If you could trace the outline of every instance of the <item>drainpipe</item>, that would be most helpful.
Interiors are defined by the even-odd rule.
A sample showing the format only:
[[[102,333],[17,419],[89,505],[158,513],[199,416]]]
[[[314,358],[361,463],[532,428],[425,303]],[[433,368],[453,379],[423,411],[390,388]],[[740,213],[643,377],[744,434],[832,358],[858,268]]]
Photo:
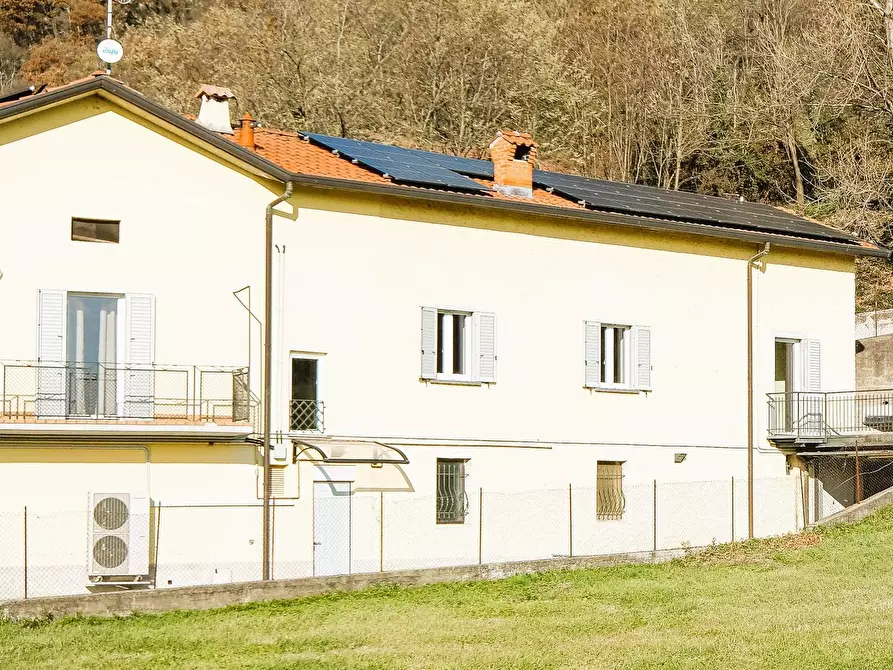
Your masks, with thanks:
[[[268,204],[265,213],[265,279],[264,332],[263,393],[262,401],[263,409],[263,507],[262,536],[263,548],[262,559],[263,565],[262,580],[269,580],[271,575],[270,496],[271,468],[271,408],[272,374],[272,344],[273,330],[272,323],[273,301],[272,289],[273,261],[273,211],[275,207],[289,198],[293,192],[293,183],[288,181],[283,194]]]
[[[770,243],[766,242],[762,250],[749,259],[747,263],[747,495],[748,517],[748,539],[754,539],[754,367],[753,363],[754,357],[753,298],[753,278],[752,271],[758,261],[770,253]]]

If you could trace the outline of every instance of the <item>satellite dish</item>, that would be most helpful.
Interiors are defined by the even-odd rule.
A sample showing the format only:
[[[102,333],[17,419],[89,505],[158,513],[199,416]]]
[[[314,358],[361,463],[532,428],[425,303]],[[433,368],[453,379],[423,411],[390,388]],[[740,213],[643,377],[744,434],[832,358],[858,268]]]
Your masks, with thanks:
[[[123,56],[123,48],[121,44],[115,40],[111,39],[106,39],[101,41],[97,47],[97,53],[99,57],[103,62],[110,64],[119,62]]]

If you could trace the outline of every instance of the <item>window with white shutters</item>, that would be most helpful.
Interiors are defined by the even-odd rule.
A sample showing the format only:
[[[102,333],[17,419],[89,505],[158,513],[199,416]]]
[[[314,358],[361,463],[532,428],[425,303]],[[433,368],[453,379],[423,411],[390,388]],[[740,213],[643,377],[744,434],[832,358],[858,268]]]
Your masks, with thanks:
[[[423,307],[421,313],[421,379],[477,383],[494,383],[496,379],[496,322],[494,313],[452,310]]]
[[[821,341],[808,339],[801,341],[801,347],[803,362],[803,391],[816,392],[822,391],[822,358]]]
[[[587,320],[584,324],[584,386],[588,388],[612,390],[634,390],[645,391],[651,389],[651,331],[649,327],[606,323]]]

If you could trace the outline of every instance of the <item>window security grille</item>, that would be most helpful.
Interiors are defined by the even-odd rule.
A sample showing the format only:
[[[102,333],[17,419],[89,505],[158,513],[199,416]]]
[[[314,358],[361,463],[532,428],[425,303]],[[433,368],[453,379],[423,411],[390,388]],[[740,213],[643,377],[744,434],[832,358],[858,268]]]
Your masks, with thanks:
[[[440,524],[463,524],[468,511],[468,501],[465,490],[466,467],[466,461],[457,459],[437,459],[436,504],[436,521]]]
[[[616,520],[621,519],[625,510],[625,497],[623,493],[622,478],[622,462],[605,462],[599,461],[597,465],[596,512],[598,520]]]

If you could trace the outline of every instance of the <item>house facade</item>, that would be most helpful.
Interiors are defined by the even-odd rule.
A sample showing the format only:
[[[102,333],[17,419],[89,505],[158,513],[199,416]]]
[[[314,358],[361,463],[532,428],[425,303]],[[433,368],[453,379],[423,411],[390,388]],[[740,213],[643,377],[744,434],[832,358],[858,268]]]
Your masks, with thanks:
[[[207,122],[227,113],[228,91],[206,87],[197,120],[172,113],[106,76],[97,77],[0,104],[0,301],[5,327],[0,330],[0,510],[25,510],[44,532],[31,534],[32,564],[47,573],[44,591],[70,592],[110,584],[164,586],[258,577],[262,537],[264,383],[271,383],[271,478],[278,577],[383,568],[387,507],[402,519],[402,537],[388,536],[396,567],[457,562],[488,545],[506,548],[500,558],[541,556],[509,534],[483,539],[484,493],[506,495],[504,517],[525,513],[530,524],[578,490],[569,518],[585,514],[590,534],[651,534],[636,517],[635,490],[713,481],[723,501],[731,481],[732,537],[747,533],[748,443],[751,439],[756,505],[790,506],[779,532],[809,520],[797,509],[802,459],[766,436],[800,417],[791,402],[767,404],[767,395],[855,389],[853,349],[854,266],[857,255],[885,255],[880,248],[765,206],[590,182],[533,170],[536,147],[531,137],[501,131],[490,148],[493,162],[471,161],[452,169],[378,145],[268,130],[243,119],[230,134]],[[291,183],[291,195],[274,209],[272,246],[271,377],[264,381],[265,209]],[[12,571],[20,553],[15,542],[0,562]],[[534,491],[561,491],[540,506]]]

